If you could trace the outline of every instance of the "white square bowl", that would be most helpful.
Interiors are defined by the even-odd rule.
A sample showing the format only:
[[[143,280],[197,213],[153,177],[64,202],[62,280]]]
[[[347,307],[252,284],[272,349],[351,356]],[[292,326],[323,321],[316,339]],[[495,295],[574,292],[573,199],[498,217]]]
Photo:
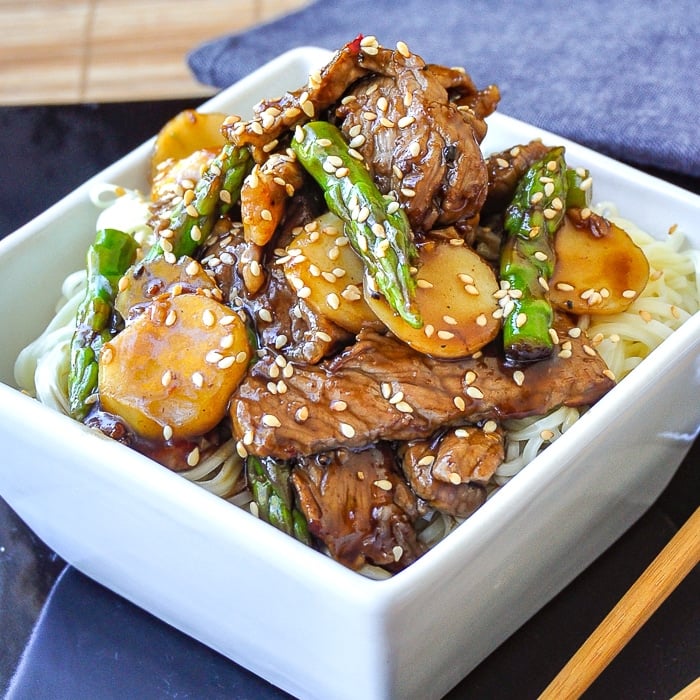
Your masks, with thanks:
[[[145,189],[149,141],[0,243],[0,442],[0,494],[41,539],[77,569],[141,607],[291,693],[302,698],[437,698],[443,695],[598,556],[648,508],[665,487],[697,435],[700,422],[700,315],[696,314],[562,436],[453,533],[406,570],[386,581],[372,581],[348,570],[141,455],[28,398],[14,387],[13,364],[19,350],[38,335],[51,317],[63,277],[83,265],[85,251],[94,236],[95,211],[87,195],[94,182],[109,182]],[[686,232],[693,247],[700,248],[700,197],[506,116],[494,114],[484,149],[493,152],[540,136],[546,143],[566,145],[568,162],[590,168],[595,177],[596,199],[614,199],[622,213],[661,238],[674,223]],[[331,55],[322,49],[302,48],[285,54],[205,104],[202,109],[247,114],[256,100],[298,87]],[[28,279],[35,284],[30,305],[16,301]]]

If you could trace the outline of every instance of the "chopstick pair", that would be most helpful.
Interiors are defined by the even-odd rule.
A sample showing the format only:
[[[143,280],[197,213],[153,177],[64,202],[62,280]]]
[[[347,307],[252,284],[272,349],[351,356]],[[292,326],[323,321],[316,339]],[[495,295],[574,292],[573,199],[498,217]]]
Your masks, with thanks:
[[[538,700],[564,700],[579,698],[676,587],[700,561],[700,508],[698,508],[668,543],[541,694]],[[689,700],[700,697],[700,677],[676,695],[672,700]]]

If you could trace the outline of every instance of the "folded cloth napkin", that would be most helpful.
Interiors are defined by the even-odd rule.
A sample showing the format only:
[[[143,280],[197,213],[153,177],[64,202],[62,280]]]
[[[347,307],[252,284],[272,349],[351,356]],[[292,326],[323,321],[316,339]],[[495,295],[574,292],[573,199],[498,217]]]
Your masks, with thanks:
[[[188,57],[190,68],[201,83],[224,88],[285,50],[308,44],[336,50],[359,34],[375,35],[383,46],[394,46],[400,39],[428,62],[464,66],[479,87],[495,82],[502,92],[499,111],[561,135],[631,164],[650,166],[685,175],[700,176],[700,130],[697,123],[700,100],[700,4],[695,0],[676,0],[665,4],[656,0],[584,0],[564,3],[559,0],[445,0],[428,3],[422,0],[318,0],[301,10],[247,32],[216,38],[195,49]]]

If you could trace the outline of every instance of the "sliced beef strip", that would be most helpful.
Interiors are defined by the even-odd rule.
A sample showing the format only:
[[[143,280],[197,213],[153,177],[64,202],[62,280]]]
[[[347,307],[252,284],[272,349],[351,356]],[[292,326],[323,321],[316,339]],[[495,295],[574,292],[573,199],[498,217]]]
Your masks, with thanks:
[[[399,449],[401,467],[413,491],[429,505],[447,514],[462,518],[467,517],[486,501],[485,486],[504,458],[504,438],[502,430],[489,425],[488,429],[470,425],[439,432],[428,440],[414,440],[400,444]]]
[[[556,326],[561,342],[560,350],[550,359],[519,368],[507,367],[495,347],[474,357],[453,361],[436,360],[413,350],[397,339],[371,331],[360,332],[356,343],[333,359],[314,366],[293,365],[286,373],[283,393],[272,393],[267,389],[275,359],[268,358],[257,363],[235,391],[230,404],[233,433],[251,453],[285,459],[343,447],[357,448],[383,440],[409,440],[428,437],[441,428],[484,420],[544,414],[560,405],[581,406],[592,404],[615,385],[604,362],[586,342],[585,337],[567,337],[568,321],[560,318]]]
[[[355,571],[366,564],[373,564],[394,572],[404,568],[417,559],[425,550],[417,538],[414,523],[419,514],[416,498],[397,469],[394,454],[387,444],[380,444],[360,451],[339,450],[301,459],[293,469],[291,478],[298,505],[306,520],[311,533],[327,547],[332,557]]]
[[[350,142],[370,165],[376,183],[383,194],[394,193],[404,209],[414,231],[429,231],[435,226],[443,226],[474,217],[480,210],[487,194],[488,174],[479,145],[480,139],[473,125],[479,121],[479,135],[486,132],[485,122],[478,119],[470,108],[451,101],[447,90],[420,57],[414,54],[405,57],[400,51],[381,50],[371,59],[378,72],[354,85],[336,110],[341,128]]]

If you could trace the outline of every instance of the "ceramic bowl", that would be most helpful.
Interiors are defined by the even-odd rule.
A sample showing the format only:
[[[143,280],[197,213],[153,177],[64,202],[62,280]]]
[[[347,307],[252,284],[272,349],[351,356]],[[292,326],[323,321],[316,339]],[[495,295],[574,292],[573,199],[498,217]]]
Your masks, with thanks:
[[[436,698],[444,694],[597,557],[649,507],[665,487],[697,434],[700,419],[700,314],[690,319],[581,419],[440,544],[394,578],[375,582],[351,571],[124,446],[110,440],[29,398],[14,387],[13,364],[18,351],[41,332],[51,317],[64,275],[82,266],[85,251],[94,234],[95,211],[87,195],[93,183],[106,181],[144,189],[150,141],[84,185],[32,222],[0,242],[0,381],[0,494],[41,539],[74,567],[132,602],[298,697],[323,699]],[[614,200],[624,214],[661,238],[673,222],[685,230],[693,247],[700,247],[700,198],[577,145],[499,114],[494,114],[484,149],[491,152],[538,137],[566,145],[569,162],[588,167],[594,173],[597,198]],[[202,109],[247,114],[256,100],[295,88],[330,57],[326,50],[306,48],[290,51],[208,102]],[[18,303],[16,290],[33,281],[31,302]]]

